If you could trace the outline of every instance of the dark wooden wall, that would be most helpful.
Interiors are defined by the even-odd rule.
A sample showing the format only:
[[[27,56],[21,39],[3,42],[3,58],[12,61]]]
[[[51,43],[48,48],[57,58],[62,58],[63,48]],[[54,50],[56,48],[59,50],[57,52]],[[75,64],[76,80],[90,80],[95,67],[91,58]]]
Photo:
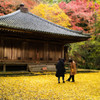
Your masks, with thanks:
[[[64,49],[62,45],[58,43],[54,42],[42,41],[36,40],[38,41],[34,40],[29,40],[14,38],[0,37],[0,60],[11,61],[26,61],[26,62],[28,61],[36,63],[39,62],[53,62],[58,61],[59,58],[63,58],[64,56]]]

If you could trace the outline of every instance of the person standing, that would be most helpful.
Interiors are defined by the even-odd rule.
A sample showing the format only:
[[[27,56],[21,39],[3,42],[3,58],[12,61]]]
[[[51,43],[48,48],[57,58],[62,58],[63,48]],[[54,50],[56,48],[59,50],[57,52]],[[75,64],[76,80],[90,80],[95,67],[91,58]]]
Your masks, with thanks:
[[[65,65],[64,64],[65,60],[64,59],[60,59],[58,63],[56,65],[56,77],[58,77],[58,83],[60,83],[60,77],[62,77],[63,83],[65,83],[64,79],[65,75],[64,76],[65,72]]]
[[[72,78],[72,82],[76,82],[75,81],[74,77],[76,73],[76,64],[74,60],[70,59],[69,58],[70,66],[70,75],[68,79],[65,81],[70,81],[71,77]]]

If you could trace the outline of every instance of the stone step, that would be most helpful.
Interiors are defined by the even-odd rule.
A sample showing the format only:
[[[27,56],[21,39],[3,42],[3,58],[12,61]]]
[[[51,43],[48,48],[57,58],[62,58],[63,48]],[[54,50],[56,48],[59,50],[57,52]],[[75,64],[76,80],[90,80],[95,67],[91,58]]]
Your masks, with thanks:
[[[28,65],[29,69],[31,72],[38,71],[56,71],[56,69],[55,65]]]

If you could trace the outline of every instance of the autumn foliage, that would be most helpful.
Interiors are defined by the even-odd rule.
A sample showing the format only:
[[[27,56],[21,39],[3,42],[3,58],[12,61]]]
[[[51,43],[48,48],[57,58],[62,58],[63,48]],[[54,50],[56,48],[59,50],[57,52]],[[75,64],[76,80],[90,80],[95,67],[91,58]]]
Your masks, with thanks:
[[[61,83],[59,84],[56,82],[58,81],[53,72],[52,71],[53,75],[50,75],[52,74],[48,72],[46,76],[46,73],[42,73],[44,75],[41,75],[41,73],[35,73],[36,72],[29,74],[23,73],[22,76],[17,73],[17,76],[13,71],[13,78],[11,75],[10,77],[10,73],[8,73],[9,75],[5,74],[3,74],[3,72],[0,77],[0,100],[100,100],[100,81],[99,77],[100,75],[99,71],[98,73],[80,73],[75,76],[75,83],[69,82],[62,83],[62,79],[60,79]],[[69,75],[70,74],[65,74],[65,80],[68,79]],[[3,77],[2,74],[4,75]],[[81,69],[80,71],[82,71]],[[20,73],[22,73],[21,71]]]
[[[72,29],[77,30],[83,30],[86,34],[86,32],[89,33],[93,32],[94,30],[93,31],[93,26],[95,22],[95,11],[98,11],[100,9],[100,5],[96,3],[95,3],[92,1],[87,2],[89,1],[87,0],[75,0],[77,1],[72,1],[67,4],[65,2],[61,2],[60,1],[59,6],[66,14],[67,15],[70,17],[71,21]]]
[[[8,14],[14,11],[16,11],[16,10],[19,6],[19,4],[24,3],[25,7],[29,8],[27,9],[32,9],[34,6],[35,5],[38,3],[33,0],[16,0],[18,1],[14,0],[0,0],[0,16]]]
[[[97,17],[96,28],[96,32],[98,36],[99,34],[99,41],[100,39],[100,9],[97,13]],[[97,1],[97,2],[100,6],[100,1],[98,0]]]
[[[0,16],[13,12],[15,9],[14,5],[12,5],[12,2],[7,2],[9,1],[6,2],[2,0],[0,0]]]
[[[41,17],[54,23],[60,25],[64,27],[69,27],[70,25],[70,18],[61,10],[57,4],[50,5],[48,4],[39,4],[38,6],[34,7],[34,8],[31,12]]]

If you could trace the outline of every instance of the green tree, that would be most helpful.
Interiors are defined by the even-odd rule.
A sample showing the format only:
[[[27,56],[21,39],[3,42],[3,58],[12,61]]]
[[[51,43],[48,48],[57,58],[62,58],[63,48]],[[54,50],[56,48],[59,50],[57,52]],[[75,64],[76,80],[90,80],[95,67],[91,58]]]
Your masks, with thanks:
[[[69,51],[69,56],[71,56],[77,63],[78,67],[82,68],[93,69],[100,69],[100,36],[98,36],[98,39],[94,40],[89,40],[85,42],[83,42],[71,44],[70,48],[72,49]]]

